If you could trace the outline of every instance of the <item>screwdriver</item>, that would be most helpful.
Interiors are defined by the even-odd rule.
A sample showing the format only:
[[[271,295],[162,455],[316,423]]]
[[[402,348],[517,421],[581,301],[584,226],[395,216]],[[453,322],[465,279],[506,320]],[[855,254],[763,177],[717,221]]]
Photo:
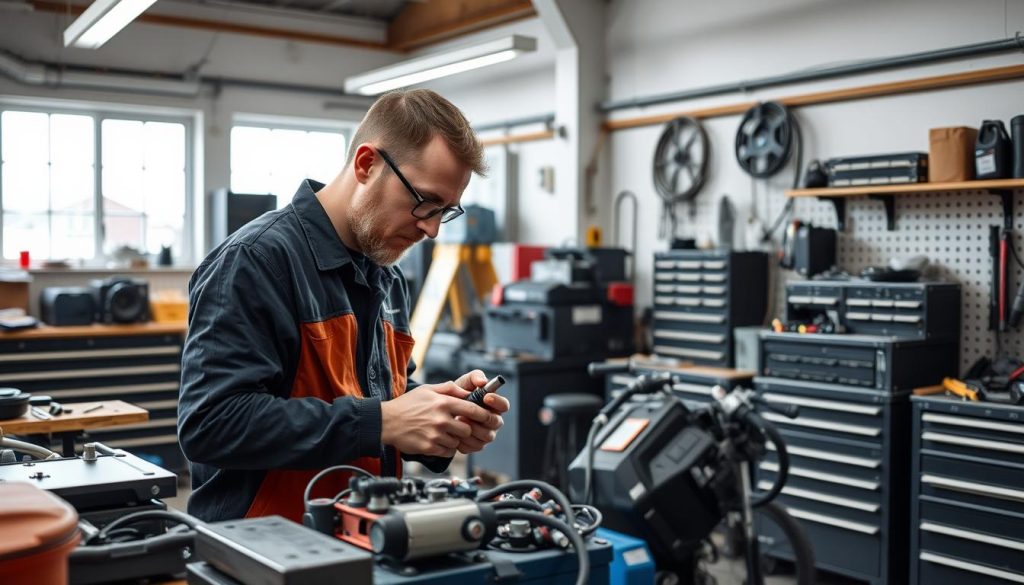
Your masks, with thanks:
[[[486,408],[483,403],[484,395],[497,391],[506,381],[504,377],[500,375],[498,375],[488,381],[485,385],[474,390],[471,394],[466,397],[467,400],[479,406]]]

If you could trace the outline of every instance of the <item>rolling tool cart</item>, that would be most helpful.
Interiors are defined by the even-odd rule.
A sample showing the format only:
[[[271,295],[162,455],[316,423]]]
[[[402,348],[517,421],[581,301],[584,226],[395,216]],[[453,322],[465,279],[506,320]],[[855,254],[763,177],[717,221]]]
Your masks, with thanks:
[[[799,415],[792,420],[764,410],[761,416],[777,425],[790,448],[790,480],[780,496],[789,513],[800,521],[816,546],[818,567],[877,585],[903,583],[907,580],[909,465],[909,394],[916,388],[935,384],[957,371],[959,342],[956,337],[927,337],[927,330],[917,338],[870,335],[833,335],[765,332],[761,336],[761,373],[754,383],[762,399],[771,404],[799,406]],[[759,466],[757,484],[771,485],[777,471],[777,462],[770,458]],[[768,527],[758,532],[770,541],[764,550],[773,556],[789,559],[791,552],[771,542],[778,536]],[[834,291],[843,303],[849,290],[822,287],[810,296],[828,299]]]
[[[1024,583],[1024,448],[1024,406],[995,403],[967,403],[952,397],[915,397],[911,399],[913,411],[910,542],[910,581],[912,585],[939,583],[989,584]]]
[[[682,359],[704,365],[730,367],[734,364],[732,331],[734,327],[763,324],[767,309],[768,255],[760,252],[733,252],[721,250],[673,250],[655,254],[653,336],[655,354],[669,358]]]

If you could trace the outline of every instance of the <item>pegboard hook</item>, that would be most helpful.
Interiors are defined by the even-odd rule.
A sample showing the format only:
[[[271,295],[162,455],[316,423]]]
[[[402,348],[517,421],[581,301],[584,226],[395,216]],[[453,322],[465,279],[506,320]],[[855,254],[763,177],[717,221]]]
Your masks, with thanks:
[[[1014,210],[1013,190],[1007,189],[991,189],[989,194],[1000,198],[1002,203],[1003,219],[1003,229],[1011,232],[1013,228]]]

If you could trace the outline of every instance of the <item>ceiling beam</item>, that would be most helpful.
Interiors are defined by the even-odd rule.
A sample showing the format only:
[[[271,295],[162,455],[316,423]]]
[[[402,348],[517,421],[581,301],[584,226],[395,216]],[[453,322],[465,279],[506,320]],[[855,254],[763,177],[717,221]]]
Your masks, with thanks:
[[[422,2],[409,2],[391,22],[388,29],[388,47],[394,50],[409,51],[494,26],[536,16],[531,0],[426,0]]]

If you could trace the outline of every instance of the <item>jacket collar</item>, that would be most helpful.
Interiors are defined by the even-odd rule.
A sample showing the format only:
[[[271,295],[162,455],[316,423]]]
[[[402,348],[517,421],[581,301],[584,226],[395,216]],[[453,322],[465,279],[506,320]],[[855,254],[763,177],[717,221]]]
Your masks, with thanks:
[[[324,188],[325,184],[306,178],[296,192],[291,204],[299,221],[319,270],[324,271],[331,271],[353,262],[351,254],[339,237],[330,219],[322,205],[316,197],[316,193]],[[396,267],[380,267],[384,279],[388,281],[397,277],[398,273]]]

